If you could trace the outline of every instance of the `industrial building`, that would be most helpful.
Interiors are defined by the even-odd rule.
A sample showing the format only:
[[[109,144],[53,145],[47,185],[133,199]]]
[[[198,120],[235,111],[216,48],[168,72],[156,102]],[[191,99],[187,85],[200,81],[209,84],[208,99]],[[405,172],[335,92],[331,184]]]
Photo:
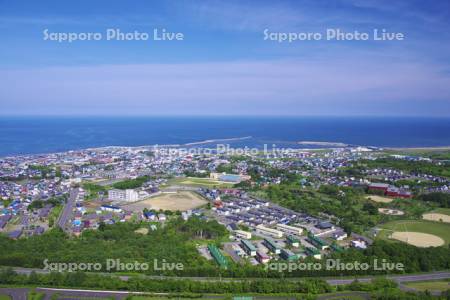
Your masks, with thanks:
[[[241,245],[245,252],[250,256],[256,256],[256,252],[257,250],[255,246],[250,242],[246,240],[241,240]]]
[[[264,264],[269,262],[270,261],[270,257],[260,251],[257,251],[257,255],[256,258],[258,261],[259,262]]]
[[[316,259],[321,259],[321,255],[319,251],[316,248],[308,247],[305,249],[307,254],[315,258]]]
[[[276,227],[279,230],[283,232],[288,234],[292,234],[300,236],[302,234],[303,230],[302,228],[292,226],[284,224],[277,224]]]
[[[276,254],[280,254],[281,250],[279,246],[271,239],[269,238],[265,238],[263,243],[270,251]]]
[[[299,247],[300,245],[300,241],[294,236],[291,235],[287,237],[287,244],[293,247]]]
[[[325,250],[325,249],[329,248],[329,246],[325,241],[320,238],[315,236],[312,234],[308,234],[308,241],[317,248],[321,250]]]
[[[236,237],[244,239],[251,239],[252,237],[252,236],[251,232],[244,231],[240,230],[234,230],[234,232],[236,236]]]
[[[265,227],[265,226],[261,224],[257,226],[256,227],[257,231],[263,234],[269,235],[276,238],[280,238],[283,236],[283,232],[280,231],[275,229]]]
[[[332,250],[334,250],[336,252],[340,253],[344,251],[344,249],[335,243],[332,243],[330,246]]]
[[[218,265],[223,268],[227,268],[228,266],[228,262],[225,257],[224,257],[220,251],[215,245],[209,244],[208,247],[208,249],[211,255],[215,260]]]
[[[298,259],[298,255],[294,254],[291,250],[287,249],[281,249],[280,257],[284,259],[289,261],[296,260]]]
[[[252,178],[251,177],[247,175],[242,175],[222,173],[211,173],[210,176],[211,179],[225,182],[238,183],[242,181],[248,180]]]

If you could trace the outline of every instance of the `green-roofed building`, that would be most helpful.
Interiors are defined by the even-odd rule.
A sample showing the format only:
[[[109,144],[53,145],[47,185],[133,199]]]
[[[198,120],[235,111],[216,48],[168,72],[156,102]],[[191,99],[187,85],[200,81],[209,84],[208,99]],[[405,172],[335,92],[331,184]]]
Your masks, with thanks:
[[[270,238],[265,238],[263,243],[270,251],[276,254],[280,254],[281,250],[279,246],[275,243],[275,241]]]
[[[287,238],[287,242],[290,246],[294,247],[298,247],[300,246],[300,242],[299,239],[298,239],[294,236],[293,235],[289,235]]]
[[[320,238],[313,235],[314,234],[309,233],[308,236],[308,241],[317,248],[321,250],[323,250],[329,248],[329,246],[325,241]]]
[[[313,257],[317,259],[321,259],[321,255],[320,251],[315,248],[310,247],[306,247],[305,250],[306,254]]]
[[[286,249],[281,249],[281,253],[280,254],[281,258],[282,258],[289,261],[298,260],[299,256],[291,251],[292,250]]]
[[[242,239],[244,240],[241,240],[241,245],[244,250],[247,254],[247,255],[252,256],[256,256],[256,253],[257,249],[256,248],[250,241],[246,240]]]
[[[335,243],[332,243],[330,246],[333,251],[340,253],[341,253],[345,250],[343,248]]]
[[[220,251],[215,245],[209,244],[208,247],[208,249],[212,256],[215,260],[218,265],[222,268],[227,268],[228,266],[228,262],[221,252]]]

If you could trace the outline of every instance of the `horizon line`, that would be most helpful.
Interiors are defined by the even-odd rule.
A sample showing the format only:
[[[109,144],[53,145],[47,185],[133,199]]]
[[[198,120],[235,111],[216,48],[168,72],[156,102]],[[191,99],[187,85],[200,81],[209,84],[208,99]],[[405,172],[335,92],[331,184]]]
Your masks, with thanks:
[[[9,118],[32,117],[53,118],[57,117],[64,118],[69,118],[73,117],[80,118],[107,118],[112,117],[127,118],[138,117],[142,118],[147,117],[164,117],[179,118],[186,117],[191,118],[214,117],[223,117],[240,118],[244,117],[253,118],[264,118],[289,117],[293,118],[304,117],[312,117],[357,118],[371,117],[374,118],[391,118],[395,117],[406,118],[450,118],[450,115],[423,115],[409,114],[405,115],[391,114],[386,115],[380,114],[352,114],[348,115],[318,114],[255,114],[254,115],[248,114],[233,114],[235,115],[227,114],[91,114],[87,115],[79,114],[0,114],[0,118]]]

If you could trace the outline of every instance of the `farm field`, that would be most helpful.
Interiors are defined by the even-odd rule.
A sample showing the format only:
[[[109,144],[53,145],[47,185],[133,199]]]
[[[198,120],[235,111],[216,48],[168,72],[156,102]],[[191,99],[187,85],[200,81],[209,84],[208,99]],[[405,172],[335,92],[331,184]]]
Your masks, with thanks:
[[[371,200],[375,202],[382,203],[389,203],[393,201],[393,199],[391,198],[386,197],[377,195],[370,195],[366,196],[366,199]]]
[[[423,233],[433,235],[443,240],[445,245],[450,245],[450,224],[447,224],[423,220],[400,220],[396,221],[392,221],[378,226],[382,229],[377,237],[380,238],[390,240],[389,236],[396,232],[408,232]],[[410,240],[416,240],[418,237],[420,242],[420,235],[409,235]],[[396,234],[399,239],[403,238],[408,236],[405,234]],[[425,244],[428,241],[424,241]]]
[[[144,208],[158,210],[184,211],[196,208],[202,206],[208,202],[201,197],[195,193],[187,191],[179,191],[181,192],[169,193],[164,193],[154,197],[144,200],[122,206],[123,209],[134,211],[142,211]]]

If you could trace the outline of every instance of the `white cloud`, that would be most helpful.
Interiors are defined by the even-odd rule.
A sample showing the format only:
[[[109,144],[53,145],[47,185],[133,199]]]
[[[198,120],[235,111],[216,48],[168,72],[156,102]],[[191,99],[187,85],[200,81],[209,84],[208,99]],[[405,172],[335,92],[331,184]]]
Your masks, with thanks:
[[[141,114],[212,114],[220,112],[224,114],[264,114],[272,112],[279,114],[344,114],[346,110],[356,114],[370,114],[374,105],[381,103],[380,111],[390,112],[389,103],[398,108],[400,102],[407,106],[409,101],[420,103],[435,100],[442,104],[442,99],[447,99],[450,92],[450,78],[437,68],[426,65],[387,61],[383,62],[349,58],[341,61],[279,61],[179,64],[114,65],[87,67],[64,67],[27,70],[0,70],[0,103],[3,113],[43,113],[112,114],[116,113]],[[447,107],[442,108],[441,114],[450,115],[448,100]],[[428,114],[421,107],[417,113]],[[357,104],[354,110],[349,106]]]

